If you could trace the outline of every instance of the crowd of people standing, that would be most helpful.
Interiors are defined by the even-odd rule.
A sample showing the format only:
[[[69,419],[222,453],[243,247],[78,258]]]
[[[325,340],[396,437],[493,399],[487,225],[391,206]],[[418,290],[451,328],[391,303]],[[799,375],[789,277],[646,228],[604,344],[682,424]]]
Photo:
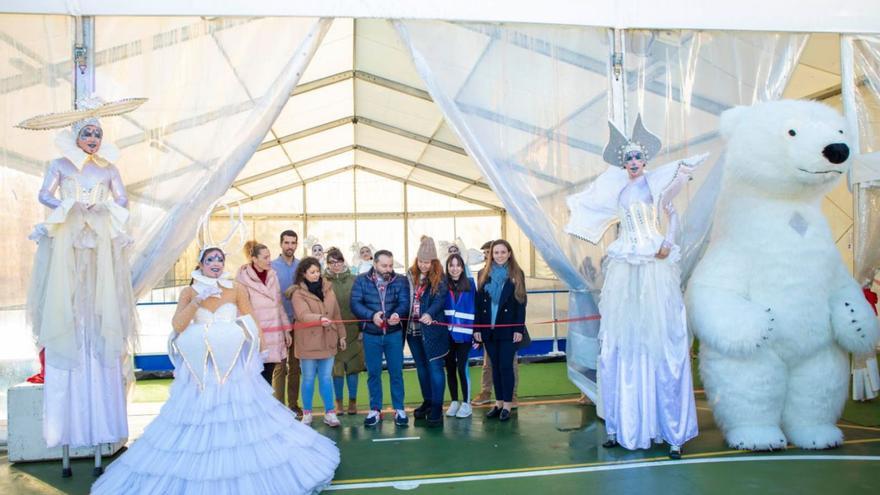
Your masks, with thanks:
[[[312,424],[315,385],[323,403],[323,422],[332,428],[340,425],[339,416],[359,414],[357,395],[361,372],[366,371],[369,402],[364,415],[364,426],[377,426],[383,419],[383,370],[388,370],[392,420],[398,426],[408,426],[411,416],[432,426],[442,426],[444,417],[466,418],[473,414],[472,404],[481,405],[496,401],[486,417],[507,421],[516,405],[517,349],[529,342],[525,326],[526,304],[525,277],[514,257],[510,244],[503,240],[488,241],[482,246],[485,265],[474,278],[457,245],[449,246],[443,266],[434,239],[423,235],[413,264],[403,273],[395,272],[392,252],[362,247],[350,266],[339,247],[320,248],[320,257],[295,258],[300,237],[290,229],[279,234],[280,254],[273,260],[268,246],[252,240],[244,248],[249,262],[239,268],[236,279],[252,299],[253,316],[262,329],[265,343],[263,377],[273,387],[275,398],[288,406],[304,424]],[[416,368],[422,404],[407,413],[403,375],[405,346]],[[483,348],[482,387],[474,398],[468,368],[471,355]],[[451,399],[444,411],[447,389]]]

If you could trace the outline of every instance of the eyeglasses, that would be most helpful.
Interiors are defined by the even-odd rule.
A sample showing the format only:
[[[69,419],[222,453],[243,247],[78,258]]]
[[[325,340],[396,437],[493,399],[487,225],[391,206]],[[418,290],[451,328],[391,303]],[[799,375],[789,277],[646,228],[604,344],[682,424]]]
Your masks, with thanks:
[[[642,152],[638,151],[633,151],[635,152],[629,152],[624,155],[624,162],[629,162],[627,161],[635,160],[639,161],[644,159],[644,156]]]
[[[330,265],[339,265],[344,264],[344,260],[338,260],[333,259],[329,260],[329,262]]]

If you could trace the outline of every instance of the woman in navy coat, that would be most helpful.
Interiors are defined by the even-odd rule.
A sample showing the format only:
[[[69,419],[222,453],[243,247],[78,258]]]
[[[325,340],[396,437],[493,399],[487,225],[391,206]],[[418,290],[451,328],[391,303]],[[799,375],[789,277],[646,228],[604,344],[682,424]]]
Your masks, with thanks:
[[[497,418],[501,421],[507,421],[510,417],[512,405],[514,384],[513,362],[515,352],[527,333],[525,323],[527,299],[524,274],[516,261],[509,243],[503,239],[494,241],[490,249],[491,263],[478,275],[476,302],[474,340],[484,344],[492,364],[493,379],[496,398],[495,406],[486,414],[487,418]]]

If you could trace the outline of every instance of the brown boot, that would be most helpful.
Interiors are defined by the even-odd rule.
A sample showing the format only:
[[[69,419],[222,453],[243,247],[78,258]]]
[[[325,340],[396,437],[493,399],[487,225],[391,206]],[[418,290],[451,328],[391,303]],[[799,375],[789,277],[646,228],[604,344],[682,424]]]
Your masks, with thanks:
[[[303,410],[300,408],[298,404],[294,404],[294,405],[290,407],[291,411],[294,413],[297,418],[301,418],[303,414]]]
[[[358,411],[357,410],[357,403],[356,399],[350,399],[349,401],[347,413],[350,415],[356,415]]]
[[[336,400],[335,403],[335,407],[337,414],[342,415],[344,414],[343,408],[343,404],[342,400]]]

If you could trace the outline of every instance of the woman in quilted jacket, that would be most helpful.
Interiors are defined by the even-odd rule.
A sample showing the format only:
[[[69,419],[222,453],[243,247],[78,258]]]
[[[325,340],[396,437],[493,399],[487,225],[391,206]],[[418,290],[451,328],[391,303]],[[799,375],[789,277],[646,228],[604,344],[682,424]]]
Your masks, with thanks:
[[[263,338],[268,355],[264,360],[263,376],[271,386],[274,367],[287,359],[287,349],[291,341],[291,326],[282,304],[278,277],[271,264],[271,255],[268,247],[255,241],[248,241],[244,247],[245,255],[251,261],[239,268],[236,279],[247,291],[253,308],[252,316],[263,330]],[[283,401],[285,397],[278,397],[276,389],[276,399]]]

